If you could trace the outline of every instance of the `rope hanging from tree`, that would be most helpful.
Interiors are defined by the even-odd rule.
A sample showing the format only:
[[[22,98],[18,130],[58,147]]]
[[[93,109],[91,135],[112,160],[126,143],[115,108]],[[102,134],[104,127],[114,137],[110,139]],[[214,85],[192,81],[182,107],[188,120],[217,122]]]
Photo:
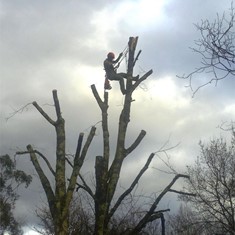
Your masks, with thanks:
[[[128,44],[121,53],[122,53],[122,56],[120,60],[119,61],[119,62],[115,68],[117,69],[120,65],[123,59],[125,58],[126,64],[126,70],[127,68],[127,55],[129,51],[128,50]]]

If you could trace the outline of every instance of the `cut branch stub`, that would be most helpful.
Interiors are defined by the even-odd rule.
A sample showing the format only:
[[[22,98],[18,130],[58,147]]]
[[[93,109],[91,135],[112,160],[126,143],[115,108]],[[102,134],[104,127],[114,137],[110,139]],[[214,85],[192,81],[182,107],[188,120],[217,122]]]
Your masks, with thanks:
[[[100,97],[94,84],[91,85],[92,92],[99,106],[102,111],[102,113],[107,112],[108,106],[108,92],[104,92],[104,101],[102,101],[102,99]]]
[[[146,131],[142,130],[141,131],[139,135],[136,139],[134,143],[127,149],[126,150],[126,155],[127,155],[133,151],[140,143],[145,136],[146,135]]]
[[[129,78],[133,76],[134,60],[135,60],[134,57],[136,46],[138,41],[138,37],[130,37],[129,40],[128,44],[129,50],[128,66],[127,71],[128,76],[126,84],[126,87],[127,91],[130,91],[132,86],[132,80],[130,79]]]
[[[132,75],[133,73],[134,61],[134,57],[136,46],[138,41],[138,37],[130,37],[129,40],[128,44],[129,48],[129,52],[128,65],[128,75]]]
[[[60,106],[57,94],[57,90],[53,90],[52,93],[53,93],[53,97],[56,111],[57,116],[58,120],[61,116],[61,113]]]
[[[84,135],[84,133],[80,133],[77,144],[77,147],[75,157],[76,158],[78,159],[80,155],[82,144],[83,139]]]
[[[147,79],[153,72],[152,68],[151,70],[150,70],[137,80],[132,86],[132,91],[133,91],[138,87],[140,83]]]

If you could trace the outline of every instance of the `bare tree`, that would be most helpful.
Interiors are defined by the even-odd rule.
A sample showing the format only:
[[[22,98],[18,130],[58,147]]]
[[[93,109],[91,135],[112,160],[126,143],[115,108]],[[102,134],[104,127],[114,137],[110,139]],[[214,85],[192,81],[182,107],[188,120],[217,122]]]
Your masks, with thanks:
[[[144,197],[143,195],[135,195],[135,191],[132,195],[128,195],[122,203],[119,208],[117,213],[110,219],[109,228],[109,234],[114,235],[121,235],[125,233],[136,225],[140,219],[145,213],[145,209],[141,202],[143,201]],[[83,198],[87,196],[81,192],[79,194],[75,194],[72,202],[70,208],[70,218],[69,235],[92,235],[94,231],[94,227],[95,217],[93,205],[90,201],[88,202],[86,200],[90,198]],[[34,230],[43,235],[55,235],[53,221],[48,207],[45,203],[45,207],[41,205],[35,212],[41,223],[34,227]],[[155,235],[161,233],[160,221],[153,222],[148,224],[141,234]]]
[[[193,166],[189,167],[187,173],[191,178],[187,182],[186,191],[196,194],[196,197],[180,196],[181,199],[190,203],[193,207],[195,211],[199,212],[200,223],[206,225],[212,235],[214,232],[222,234],[235,234],[235,189],[234,185],[235,173],[235,133],[232,131],[232,139],[229,146],[223,138],[213,140],[207,145],[200,143],[201,150],[201,154]]]
[[[135,57],[135,52],[138,40],[138,37],[130,37],[128,44],[128,62],[127,75],[123,107],[121,111],[119,119],[117,141],[115,153],[111,153],[110,146],[108,116],[108,92],[104,91],[104,99],[102,100],[95,86],[91,85],[93,94],[101,111],[102,119],[103,141],[103,156],[96,156],[95,167],[95,190],[92,189],[80,173],[85,157],[96,130],[94,126],[92,128],[86,142],[82,148],[83,132],[79,136],[77,148],[74,158],[72,162],[66,157],[65,148],[65,139],[64,120],[61,114],[59,102],[56,90],[53,91],[53,96],[57,118],[57,120],[52,120],[44,110],[35,102],[31,103],[49,123],[55,127],[57,140],[56,151],[56,171],[52,168],[46,156],[34,149],[29,144],[26,151],[19,152],[16,154],[29,154],[32,162],[38,174],[47,197],[54,228],[55,235],[64,235],[71,234],[69,219],[70,206],[76,185],[81,189],[85,190],[94,202],[94,235],[102,235],[113,234],[112,228],[112,224],[115,219],[115,215],[120,207],[131,194],[141,178],[148,168],[157,152],[150,154],[141,170],[137,174],[130,186],[116,199],[114,197],[120,177],[120,175],[124,160],[136,149],[146,135],[146,131],[142,130],[130,146],[126,146],[126,138],[128,126],[130,119],[131,106],[133,101],[132,94],[138,86],[152,74],[151,69],[136,81],[133,80],[133,70],[141,51]],[[187,192],[183,192],[172,189],[176,181],[181,178],[188,178],[188,176],[183,174],[176,174],[173,178],[160,194],[155,197],[149,204],[148,208],[136,218],[135,223],[126,223],[125,229],[121,231],[121,234],[141,234],[146,225],[158,219],[161,220],[162,234],[165,235],[165,224],[164,213],[170,209],[158,210],[158,206],[162,198],[169,192],[187,194]],[[55,178],[55,186],[52,187],[47,177],[39,164],[38,157],[41,157],[46,163],[49,169]],[[72,168],[72,173],[68,181],[65,177],[65,169],[66,161]],[[79,175],[79,183],[77,180]]]
[[[152,74],[152,70],[150,70],[141,77],[135,82],[133,82],[133,71],[135,63],[141,53],[139,52],[135,58],[135,52],[138,40],[138,37],[130,37],[128,42],[129,52],[127,74],[128,74],[123,108],[120,115],[119,120],[118,132],[116,150],[114,155],[114,159],[110,164],[110,156],[111,154],[109,144],[108,113],[108,93],[104,92],[104,100],[101,99],[94,85],[91,86],[95,98],[101,110],[102,114],[103,142],[103,156],[97,156],[95,165],[96,185],[96,190],[94,194],[95,208],[95,235],[100,235],[109,234],[109,225],[110,221],[123,201],[132,191],[138,183],[142,176],[148,168],[156,153],[151,153],[143,167],[137,175],[128,189],[122,193],[118,199],[114,202],[114,193],[116,192],[122,166],[123,162],[128,156],[131,153],[137,148],[146,134],[145,130],[141,130],[138,136],[131,146],[126,146],[125,142],[128,125],[130,121],[130,114],[132,102],[132,94],[138,86]],[[157,209],[160,201],[167,192],[172,192],[181,193],[175,190],[172,190],[172,187],[179,178],[188,178],[188,175],[177,174],[161,193],[156,198],[150,205],[148,209],[139,219],[133,228],[127,228],[123,234],[139,234],[145,227],[149,223],[160,218],[162,222],[162,234],[165,234],[164,219],[163,213],[169,209],[158,211]]]
[[[55,235],[64,235],[68,234],[69,228],[69,211],[70,205],[76,185],[77,177],[85,159],[87,151],[94,136],[95,132],[95,127],[92,127],[86,142],[82,148],[83,136],[85,135],[82,133],[79,135],[76,152],[74,159],[72,172],[68,184],[67,183],[67,179],[65,174],[66,168],[65,135],[65,122],[62,116],[59,102],[56,90],[53,90],[53,97],[57,120],[52,120],[48,115],[35,101],[32,103],[39,112],[51,125],[55,127],[56,135],[56,169],[54,170],[51,165],[46,156],[44,156],[40,151],[36,150],[30,145],[27,146],[27,151],[22,151],[15,153],[19,155],[25,154],[29,154],[30,158],[39,177],[45,192],[49,206],[51,215],[52,216]],[[54,177],[55,181],[55,185],[52,187],[50,182],[43,170],[38,159],[38,157],[44,160],[50,171]]]
[[[200,216],[197,212],[193,211],[189,204],[181,204],[179,209],[177,213],[175,214],[169,214],[168,219],[167,217],[167,222],[169,234],[174,235],[210,235],[211,233],[209,230],[207,234],[207,228],[205,225],[205,223],[201,223]]]
[[[234,29],[235,15],[232,3],[228,16],[224,13],[221,17],[218,13],[216,18],[212,23],[208,20],[202,20],[200,24],[195,25],[197,29],[201,34],[201,38],[195,41],[196,47],[190,49],[197,54],[201,55],[201,65],[192,72],[187,75],[181,76],[179,77],[189,79],[189,87],[193,90],[194,94],[202,87],[214,82],[216,85],[218,81],[230,76],[235,76],[235,33]],[[200,74],[201,77],[204,72],[205,82],[201,85],[199,85],[195,90],[193,87],[193,78]]]

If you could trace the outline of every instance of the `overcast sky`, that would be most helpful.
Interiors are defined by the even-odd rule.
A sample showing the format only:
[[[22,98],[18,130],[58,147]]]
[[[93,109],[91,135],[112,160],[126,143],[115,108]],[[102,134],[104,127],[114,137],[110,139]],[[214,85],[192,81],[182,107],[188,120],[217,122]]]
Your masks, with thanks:
[[[155,152],[169,139],[169,146],[180,145],[169,153],[171,162],[178,172],[184,172],[186,164],[191,164],[199,153],[198,140],[207,141],[214,137],[227,134],[217,127],[222,123],[234,120],[235,114],[234,80],[229,78],[219,83],[216,87],[212,85],[199,90],[193,99],[191,89],[186,88],[188,81],[177,78],[176,75],[187,74],[200,64],[200,58],[189,49],[200,36],[194,25],[202,19],[215,19],[217,13],[221,14],[229,9],[231,1],[227,0],[99,0],[37,1],[23,0],[0,0],[1,33],[0,46],[1,67],[0,72],[0,132],[1,144],[0,154],[8,154],[12,156],[19,150],[25,150],[27,144],[31,144],[46,155],[53,162],[55,158],[54,148],[55,138],[55,131],[30,104],[21,112],[11,116],[17,110],[35,100],[54,118],[52,90],[57,89],[63,115],[66,121],[67,143],[67,153],[74,153],[78,134],[82,132],[88,133],[90,127],[101,120],[100,111],[90,89],[90,84],[95,84],[101,96],[103,92],[104,72],[102,64],[108,52],[112,51],[118,55],[126,46],[130,36],[139,36],[137,49],[142,51],[133,73],[141,75],[152,68],[154,72],[133,95],[134,99],[127,141],[133,141],[142,129],[147,130],[147,135],[136,151],[124,165],[122,181],[123,186],[133,176],[151,152]],[[29,226],[36,222],[34,211],[44,197],[44,193],[36,176],[28,190],[24,189],[17,207],[17,215],[24,217]],[[109,111],[111,140],[115,143],[119,112],[122,108],[123,98],[117,82],[110,82],[113,88],[109,93]],[[147,192],[157,192],[172,178],[151,168],[142,181],[141,189]],[[102,139],[101,126],[97,123],[97,133],[83,171],[86,175],[93,174],[95,156],[103,153],[100,144]],[[21,156],[18,165],[28,173],[36,174],[28,156]],[[168,196],[163,206],[175,207],[175,202],[173,196]],[[202,73],[200,79],[193,84],[195,88],[208,77]],[[161,167],[162,163],[156,158],[151,167]],[[125,59],[118,71],[126,71]]]

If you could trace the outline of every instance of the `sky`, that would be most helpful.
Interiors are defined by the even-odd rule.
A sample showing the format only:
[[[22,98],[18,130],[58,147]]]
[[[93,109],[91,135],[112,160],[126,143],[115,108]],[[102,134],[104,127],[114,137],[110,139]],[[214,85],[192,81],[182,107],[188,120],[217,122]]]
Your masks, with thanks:
[[[231,5],[231,0],[157,0],[101,0],[93,1],[89,0],[47,1],[14,0],[8,1],[0,0],[0,22],[1,28],[0,53],[0,154],[14,155],[16,151],[24,151],[29,143],[46,155],[53,165],[55,161],[55,133],[53,127],[29,104],[36,100],[53,119],[56,115],[53,109],[52,90],[57,89],[66,128],[67,152],[73,154],[76,149],[77,138],[80,132],[88,133],[91,126],[96,124],[97,132],[82,172],[88,178],[94,176],[94,157],[102,153],[101,143],[102,139],[100,111],[90,88],[93,83],[102,97],[104,78],[103,61],[110,50],[117,55],[126,48],[130,36],[139,36],[137,50],[143,50],[135,67],[134,73],[142,75],[152,68],[153,74],[132,94],[135,100],[132,104],[131,119],[128,130],[127,144],[134,140],[142,129],[147,131],[147,135],[138,148],[124,164],[120,186],[127,186],[131,178],[135,176],[151,152],[155,152],[167,142],[167,147],[178,146],[167,153],[173,167],[180,173],[184,172],[187,165],[192,164],[200,152],[198,144],[200,140],[205,142],[217,137],[224,136],[228,138],[229,134],[218,127],[223,123],[230,123],[235,117],[234,79],[230,77],[216,85],[212,84],[201,89],[193,97],[188,85],[189,81],[176,77],[191,72],[200,65],[200,57],[189,49],[200,36],[194,25],[204,19],[214,20],[217,13],[227,12]],[[16,206],[16,214],[27,222],[27,234],[30,235],[29,229],[38,222],[34,211],[45,199],[43,190],[28,155],[17,157],[18,167],[35,176],[29,188],[20,190],[21,196]],[[171,181],[172,176],[159,171],[157,168],[164,170],[164,164],[157,156],[138,187],[146,193],[158,192]],[[116,81],[111,82],[113,89],[109,91],[109,124],[112,151],[114,151],[119,114],[123,103],[123,96]],[[162,207],[176,208],[177,196],[169,195],[163,201]],[[193,81],[194,90],[208,78],[208,74],[203,74]],[[126,64],[124,59],[118,72],[125,72]],[[181,182],[176,187],[182,187]]]

